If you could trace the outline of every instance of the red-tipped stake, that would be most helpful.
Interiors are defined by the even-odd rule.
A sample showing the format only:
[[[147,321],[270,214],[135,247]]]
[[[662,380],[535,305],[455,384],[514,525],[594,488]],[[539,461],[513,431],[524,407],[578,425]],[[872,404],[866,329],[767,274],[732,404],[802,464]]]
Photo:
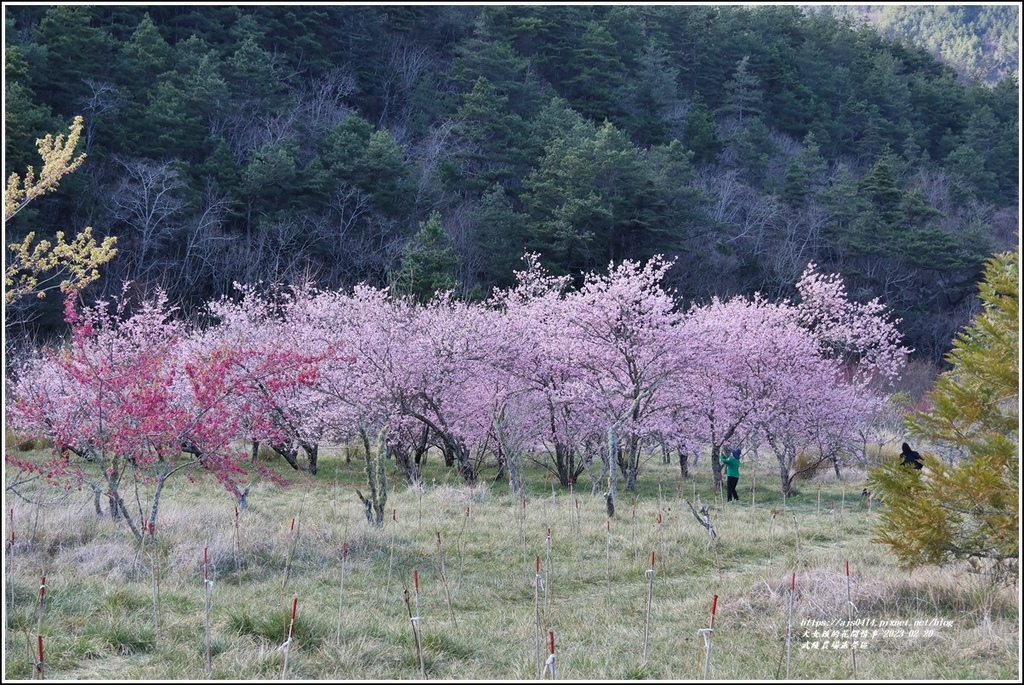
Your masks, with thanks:
[[[37,633],[40,634],[40,641],[41,637],[44,609],[44,602],[46,586],[46,576],[42,576],[39,592],[39,596],[37,610]],[[42,673],[41,668],[42,658],[40,655],[40,678],[42,678]]]
[[[713,596],[711,611],[711,618],[709,628],[698,630],[699,634],[703,636],[706,650],[705,660],[703,672],[703,678],[707,680],[710,663],[712,641],[711,639],[713,634],[717,605],[718,595]]]
[[[419,596],[420,592],[419,581],[418,569],[413,569],[414,592],[415,604],[416,619],[420,616],[420,611]]]
[[[548,671],[550,672],[551,680],[556,680],[555,667],[555,644],[553,631],[549,631],[549,647],[550,651],[541,673],[541,678],[543,679]]]
[[[44,679],[44,663],[43,640],[43,636],[39,633],[37,636],[38,656],[38,660],[35,666],[40,679]]]

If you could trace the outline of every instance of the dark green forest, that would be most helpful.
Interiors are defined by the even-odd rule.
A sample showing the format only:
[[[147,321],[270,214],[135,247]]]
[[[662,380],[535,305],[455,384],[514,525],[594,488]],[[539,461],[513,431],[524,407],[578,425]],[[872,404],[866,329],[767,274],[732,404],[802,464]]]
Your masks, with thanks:
[[[91,227],[97,236],[116,235],[118,254],[89,294],[112,295],[128,280],[139,293],[161,285],[186,310],[241,283],[314,280],[323,287],[344,288],[363,281],[425,298],[440,286],[472,299],[511,283],[524,251],[538,252],[550,271],[576,276],[620,261],[662,254],[677,259],[668,279],[683,303],[759,291],[772,298],[788,296],[808,261],[843,275],[853,298],[880,298],[892,309],[918,358],[938,361],[977,308],[976,290],[985,258],[1017,242],[1019,218],[1019,88],[1016,70],[991,81],[987,68],[968,78],[921,47],[888,38],[853,17],[822,6],[809,13],[797,6],[531,5],[363,6],[356,5],[6,6],[5,175],[38,163],[35,138],[66,130],[74,115],[84,116],[86,164],[62,181],[60,192],[37,201],[6,224],[6,240]],[[21,302],[6,313],[32,335],[48,335],[60,321],[59,301]]]

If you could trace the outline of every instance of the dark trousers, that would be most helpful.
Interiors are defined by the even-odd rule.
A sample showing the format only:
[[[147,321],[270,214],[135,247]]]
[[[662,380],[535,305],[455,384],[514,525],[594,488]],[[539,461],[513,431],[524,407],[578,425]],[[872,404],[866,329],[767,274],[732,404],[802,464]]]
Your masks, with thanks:
[[[736,491],[736,486],[738,482],[738,477],[729,476],[727,479],[727,501],[731,501],[734,499],[738,501],[740,499]]]

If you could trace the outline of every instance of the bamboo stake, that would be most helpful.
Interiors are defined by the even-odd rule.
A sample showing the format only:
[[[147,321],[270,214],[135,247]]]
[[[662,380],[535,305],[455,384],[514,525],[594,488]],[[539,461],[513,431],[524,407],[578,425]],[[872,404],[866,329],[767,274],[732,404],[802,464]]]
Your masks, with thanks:
[[[710,664],[712,645],[712,641],[718,596],[717,594],[713,596],[711,610],[710,628],[702,629],[698,631],[703,637],[706,651],[703,672],[703,679],[707,680]]]
[[[653,549],[650,555],[650,567],[644,572],[648,580],[648,588],[646,604],[646,614],[644,636],[643,663],[646,663],[648,655],[650,621],[652,608],[653,592],[655,569],[655,551]]]
[[[419,613],[417,604],[416,614],[414,617],[408,589],[404,589],[404,600],[407,607],[416,645],[421,678],[426,679],[424,660],[421,638],[418,629]],[[414,579],[418,588],[418,577],[414,572]]]
[[[545,595],[545,616],[548,622],[550,622],[550,583],[553,577],[552,558],[552,544],[551,529],[548,527],[546,541],[546,559],[547,581],[544,585]]]
[[[290,649],[293,638],[293,633],[297,607],[297,596],[293,598],[293,603],[291,613],[291,620],[288,627],[286,640],[283,646],[285,655],[281,678],[283,680],[287,678],[287,673],[289,661]]]
[[[536,569],[534,582],[535,596],[535,640],[536,650],[535,663],[538,668],[542,667],[541,659],[542,643],[541,614],[540,609],[540,586],[542,583],[542,577],[540,571],[540,557],[536,554],[535,561],[535,569]]]

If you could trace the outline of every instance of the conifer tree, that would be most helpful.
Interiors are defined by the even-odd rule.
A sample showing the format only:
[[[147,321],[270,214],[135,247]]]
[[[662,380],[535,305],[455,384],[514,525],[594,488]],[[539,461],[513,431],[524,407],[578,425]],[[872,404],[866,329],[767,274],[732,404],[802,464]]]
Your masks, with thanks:
[[[911,434],[955,457],[950,462],[926,452],[921,472],[895,463],[881,465],[871,472],[885,505],[875,532],[875,540],[889,546],[904,565],[941,564],[962,558],[977,567],[1016,578],[1019,569],[1019,250],[997,255],[988,261],[979,294],[984,308],[957,337],[947,359],[953,367],[941,376],[929,396],[931,409],[907,416]]]

